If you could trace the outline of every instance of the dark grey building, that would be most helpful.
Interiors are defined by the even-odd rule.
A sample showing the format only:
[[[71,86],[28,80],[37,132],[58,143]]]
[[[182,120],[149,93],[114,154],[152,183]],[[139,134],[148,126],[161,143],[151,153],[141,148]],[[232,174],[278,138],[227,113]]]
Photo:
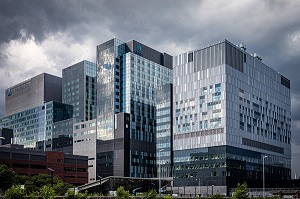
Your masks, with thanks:
[[[96,65],[93,63],[85,60],[78,63],[68,67],[62,70],[62,102],[68,104],[73,105],[74,108],[73,113],[73,117],[81,121],[85,121],[90,120],[96,118]]]
[[[145,45],[133,40],[125,43],[117,39],[113,39],[97,46],[97,127],[97,173],[101,176],[120,175],[134,177],[156,177],[156,91],[157,87],[172,82],[172,57],[167,54],[159,52]],[[119,129],[118,122],[119,115],[116,116],[117,113],[125,113],[124,118],[130,120],[125,122],[125,128],[123,131]],[[123,158],[117,159],[121,153],[126,161],[121,161]],[[118,152],[113,149],[119,148]],[[123,134],[118,132],[126,132]],[[126,128],[126,122],[128,123]]]
[[[11,129],[0,127],[0,145],[11,144],[13,136],[13,130]]]
[[[69,119],[68,119],[60,121],[53,123],[52,134],[52,151],[58,151],[70,154],[73,154],[73,126],[75,119],[73,118]]]
[[[62,81],[60,77],[54,76],[49,74],[43,73],[18,84],[9,88],[5,90],[5,116],[11,115],[28,109],[42,105],[46,102],[53,101],[61,102],[62,98],[61,85]]]

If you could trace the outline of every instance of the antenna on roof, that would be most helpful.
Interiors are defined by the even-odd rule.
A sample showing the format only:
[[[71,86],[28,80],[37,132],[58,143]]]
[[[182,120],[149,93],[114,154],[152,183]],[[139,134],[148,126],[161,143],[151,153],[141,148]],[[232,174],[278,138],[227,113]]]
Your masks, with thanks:
[[[255,53],[254,54],[254,58],[259,59],[257,60],[262,61],[262,58],[259,54]]]
[[[239,43],[239,47],[244,51],[246,51],[246,49],[247,49],[245,44],[241,43],[240,45]]]

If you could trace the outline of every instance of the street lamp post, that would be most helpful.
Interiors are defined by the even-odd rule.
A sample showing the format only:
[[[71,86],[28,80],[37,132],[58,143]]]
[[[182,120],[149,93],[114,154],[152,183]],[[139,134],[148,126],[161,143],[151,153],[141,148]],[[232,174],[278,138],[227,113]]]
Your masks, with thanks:
[[[214,191],[213,188],[214,190],[214,185],[212,185],[212,196],[214,195]]]
[[[264,163],[265,158],[269,157],[265,155],[262,156],[263,166],[263,197],[265,197],[265,165],[264,167],[265,161]]]
[[[99,175],[96,176],[99,178],[100,185],[99,187],[100,191],[99,189],[99,196],[102,192],[102,182],[101,184],[102,177]]]
[[[199,197],[201,197],[201,190],[200,177],[200,173],[198,173],[199,177],[198,175],[198,181],[199,193]]]
[[[51,187],[53,187],[53,174],[55,170],[51,168],[48,168],[48,169],[51,173]]]
[[[136,191],[143,188],[144,187],[139,187],[134,189],[133,189],[132,193],[136,196]]]
[[[161,197],[161,160],[160,162],[161,158],[160,155],[161,157],[161,152],[165,150],[164,149],[160,149],[159,152],[159,197]]]

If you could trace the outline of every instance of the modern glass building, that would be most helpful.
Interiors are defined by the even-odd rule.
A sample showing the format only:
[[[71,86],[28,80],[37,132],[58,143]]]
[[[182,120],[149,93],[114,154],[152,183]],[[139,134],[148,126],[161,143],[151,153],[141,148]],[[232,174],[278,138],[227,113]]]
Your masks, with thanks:
[[[194,186],[198,193],[205,194],[215,191],[220,193],[227,192],[229,188],[236,187],[237,183],[247,182],[250,187],[262,187],[263,171],[263,160],[265,164],[265,174],[267,182],[290,179],[291,173],[291,112],[290,81],[263,63],[259,56],[247,53],[244,46],[238,47],[225,40],[215,44],[179,55],[174,57],[173,62],[174,80],[173,78],[174,92],[173,112],[174,116],[174,168],[175,186]]]
[[[172,177],[173,175],[173,117],[173,102],[172,104],[173,98],[173,86],[170,82],[170,84],[166,84],[157,88],[156,113],[156,145],[157,163],[158,175],[163,178],[168,177]]]
[[[120,168],[123,176],[138,177],[156,177],[156,91],[157,87],[172,82],[172,60],[171,56],[157,51],[134,40],[125,43],[117,39],[113,39],[97,46],[97,128],[97,172],[101,177],[112,175],[116,172],[120,174]],[[118,158],[128,157],[124,163],[117,168],[112,165],[119,160]],[[129,154],[115,153],[117,147],[125,147],[128,146],[128,150],[123,150]],[[123,133],[119,128],[118,122],[124,127]],[[119,115],[119,120],[115,114],[123,112],[123,115]],[[121,142],[116,138],[116,134],[120,135]]]
[[[52,134],[52,151],[57,151],[66,153],[70,154],[73,154],[73,125],[75,121],[74,117],[70,119],[68,119],[53,123]]]
[[[52,138],[53,124],[60,121],[72,118],[73,114],[73,109],[72,105],[69,105],[58,102],[51,101],[39,106],[29,109],[4,117],[0,119],[0,125],[6,128],[13,129],[13,143],[17,144],[24,145],[24,147],[39,150],[52,150]]]
[[[62,70],[62,102],[68,104],[73,105],[74,109],[73,113],[73,117],[80,121],[84,121],[91,120],[96,118],[96,64],[85,60],[78,63],[68,67]]]

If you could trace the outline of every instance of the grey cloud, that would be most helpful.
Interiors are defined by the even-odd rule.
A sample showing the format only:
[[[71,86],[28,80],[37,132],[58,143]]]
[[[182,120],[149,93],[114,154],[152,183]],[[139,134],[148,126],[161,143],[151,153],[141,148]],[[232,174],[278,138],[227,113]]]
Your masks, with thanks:
[[[8,56],[4,54],[0,54],[0,61],[1,63],[1,59],[8,59]]]
[[[14,1],[10,0],[2,0],[0,3],[0,43],[4,42],[8,42],[11,40],[21,39],[25,40],[29,38],[33,37],[40,42],[44,40],[44,38],[53,33],[64,32],[75,26],[81,26],[81,24],[89,22],[90,12],[101,11],[101,1],[89,1],[55,0],[51,1],[29,0],[31,1],[23,0]],[[80,34],[77,35],[80,39]],[[76,35],[77,31],[73,34]]]

